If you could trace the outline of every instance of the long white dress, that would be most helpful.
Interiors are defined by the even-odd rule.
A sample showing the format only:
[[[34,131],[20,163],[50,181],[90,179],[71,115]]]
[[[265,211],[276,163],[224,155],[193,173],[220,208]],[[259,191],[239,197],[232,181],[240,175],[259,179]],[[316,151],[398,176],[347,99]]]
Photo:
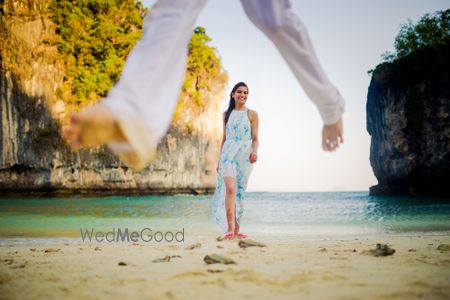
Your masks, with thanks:
[[[224,232],[228,231],[227,220],[225,206],[225,200],[226,190],[224,182],[224,176],[235,177],[237,186],[236,199],[236,221],[241,225],[241,220],[244,210],[244,203],[245,193],[249,177],[252,170],[253,166],[250,162],[249,157],[252,150],[252,140],[251,125],[248,116],[248,110],[241,111],[233,110],[226,125],[226,139],[222,148],[219,167],[218,181],[212,203],[212,214],[215,222]]]

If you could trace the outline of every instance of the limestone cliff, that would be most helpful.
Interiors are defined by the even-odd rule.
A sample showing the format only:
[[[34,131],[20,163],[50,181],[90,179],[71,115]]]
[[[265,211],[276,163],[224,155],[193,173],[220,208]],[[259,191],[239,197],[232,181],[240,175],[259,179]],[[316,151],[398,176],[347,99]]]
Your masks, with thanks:
[[[6,1],[1,5],[0,36],[0,190],[1,195],[14,194],[71,194],[75,193],[88,194],[122,194],[189,193],[207,193],[213,191],[216,181],[215,167],[218,158],[221,123],[220,103],[224,96],[224,88],[226,76],[220,65],[220,77],[203,77],[201,87],[194,86],[196,98],[202,101],[201,109],[189,109],[190,92],[185,90],[180,97],[185,109],[178,110],[178,115],[168,133],[158,146],[159,158],[142,171],[135,172],[116,159],[106,148],[99,148],[72,153],[59,135],[60,125],[66,119],[71,106],[61,98],[57,91],[65,79],[66,71],[63,57],[57,53],[56,47],[46,42],[55,32],[55,26],[47,16],[48,4],[52,1]]]
[[[371,137],[370,160],[374,173],[378,180],[379,184],[370,188],[371,195],[422,195],[450,197],[450,56],[450,42],[438,48],[424,48],[394,62],[381,64],[375,70],[369,87],[367,103],[367,129]]]

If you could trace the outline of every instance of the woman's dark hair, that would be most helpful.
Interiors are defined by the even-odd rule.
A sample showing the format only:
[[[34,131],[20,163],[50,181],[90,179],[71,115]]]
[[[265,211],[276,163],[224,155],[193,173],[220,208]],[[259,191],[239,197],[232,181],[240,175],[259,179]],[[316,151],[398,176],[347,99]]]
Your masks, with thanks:
[[[243,86],[247,88],[248,91],[248,86],[243,82],[238,82],[233,88],[231,92],[230,93],[230,99],[228,108],[225,115],[225,125],[228,121],[229,117],[231,113],[235,107],[235,101],[232,95],[239,87]]]

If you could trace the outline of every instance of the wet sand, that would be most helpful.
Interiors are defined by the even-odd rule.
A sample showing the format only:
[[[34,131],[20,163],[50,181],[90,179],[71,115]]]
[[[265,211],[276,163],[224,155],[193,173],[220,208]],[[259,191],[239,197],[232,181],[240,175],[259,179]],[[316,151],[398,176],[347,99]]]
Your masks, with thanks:
[[[405,237],[384,236],[364,238],[300,240],[293,242],[279,242],[254,238],[260,242],[265,243],[267,247],[240,248],[237,240],[217,242],[214,237],[200,238],[192,243],[167,243],[163,244],[131,243],[80,243],[28,246],[0,246],[0,299],[227,299],[443,299],[450,299],[450,250],[437,250],[440,244],[450,244],[450,235]],[[375,257],[364,252],[375,247],[376,243],[387,244],[397,251],[391,256]],[[202,259],[208,254],[222,254],[236,261],[237,265],[207,264]],[[171,255],[169,262],[153,262],[153,260]],[[188,245],[200,243],[202,247],[189,250]]]

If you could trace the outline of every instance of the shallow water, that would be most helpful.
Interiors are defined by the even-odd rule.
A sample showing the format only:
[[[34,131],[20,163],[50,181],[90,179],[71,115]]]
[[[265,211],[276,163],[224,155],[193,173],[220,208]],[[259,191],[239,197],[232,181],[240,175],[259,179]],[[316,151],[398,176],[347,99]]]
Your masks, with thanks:
[[[241,226],[242,230],[250,235],[267,236],[283,239],[354,237],[382,234],[400,235],[421,234],[450,234],[450,201],[427,198],[397,197],[380,197],[368,196],[367,192],[286,193],[253,192],[246,195],[244,216]],[[104,233],[112,230],[125,229],[140,231],[145,228],[164,233],[184,231],[186,237],[217,235],[222,233],[212,221],[210,209],[211,196],[176,195],[178,196],[107,197],[91,198],[72,197],[58,198],[20,198],[0,199],[0,245],[20,241],[30,241],[37,238],[41,240],[56,240],[65,237],[81,241],[80,229],[84,232],[91,230]]]

